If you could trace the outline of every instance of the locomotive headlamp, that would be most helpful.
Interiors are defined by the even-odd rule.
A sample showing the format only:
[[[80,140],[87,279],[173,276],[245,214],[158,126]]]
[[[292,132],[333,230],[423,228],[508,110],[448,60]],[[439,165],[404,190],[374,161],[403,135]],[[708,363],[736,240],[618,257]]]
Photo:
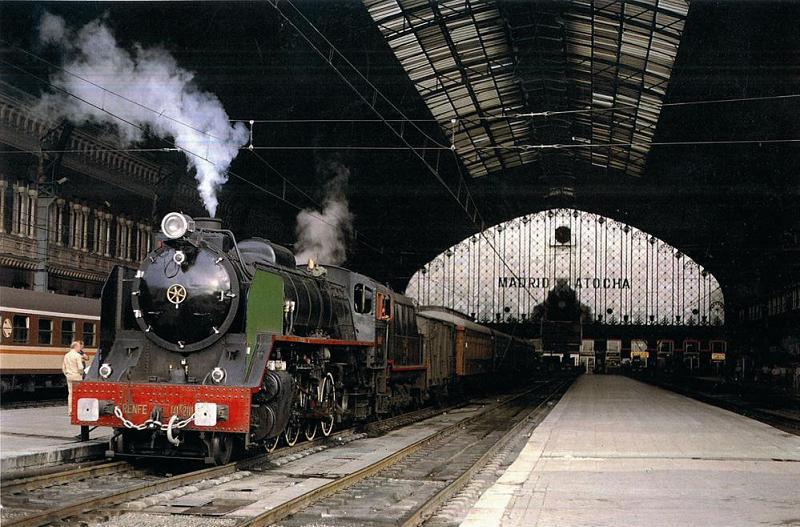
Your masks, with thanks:
[[[193,232],[195,228],[195,223],[193,219],[187,215],[177,212],[171,212],[164,216],[161,223],[161,230],[168,238],[173,239],[179,238],[183,236],[188,232]]]
[[[103,363],[100,367],[98,371],[98,372],[102,378],[107,379],[112,373],[112,367],[107,363]]]
[[[225,370],[219,367],[215,367],[212,371],[211,374],[211,378],[213,382],[218,383],[222,382],[224,379],[226,375]]]

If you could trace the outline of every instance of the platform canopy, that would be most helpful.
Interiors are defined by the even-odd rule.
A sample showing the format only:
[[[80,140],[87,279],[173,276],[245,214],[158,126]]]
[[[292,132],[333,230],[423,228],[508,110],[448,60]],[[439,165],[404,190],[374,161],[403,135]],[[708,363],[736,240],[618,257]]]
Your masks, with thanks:
[[[478,178],[540,160],[539,173],[546,176],[572,174],[582,163],[635,176],[642,176],[672,72],[688,12],[688,1],[676,0],[525,2],[509,0],[365,0],[366,7],[399,61],[458,154],[471,177]]]

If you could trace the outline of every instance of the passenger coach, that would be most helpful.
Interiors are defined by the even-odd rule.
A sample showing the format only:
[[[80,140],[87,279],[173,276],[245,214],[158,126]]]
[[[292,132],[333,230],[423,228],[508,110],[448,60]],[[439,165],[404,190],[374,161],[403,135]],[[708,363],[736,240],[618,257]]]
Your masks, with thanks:
[[[19,289],[0,287],[0,319],[2,323],[2,332],[0,336],[0,385],[2,392],[21,391],[32,392],[40,389],[66,386],[61,369],[63,357],[71,343],[76,340],[82,340],[90,357],[95,356],[99,336],[100,300]]]

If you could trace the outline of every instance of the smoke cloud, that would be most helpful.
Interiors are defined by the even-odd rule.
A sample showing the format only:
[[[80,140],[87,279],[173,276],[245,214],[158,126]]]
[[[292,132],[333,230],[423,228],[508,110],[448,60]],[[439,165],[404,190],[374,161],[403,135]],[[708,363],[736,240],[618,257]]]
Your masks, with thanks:
[[[338,265],[346,261],[346,252],[347,240],[352,231],[352,216],[350,212],[346,192],[350,171],[341,163],[334,161],[326,164],[323,170],[329,178],[325,185],[321,211],[306,208],[298,213],[296,229],[297,241],[295,245],[297,262],[304,265],[311,258],[323,264]]]
[[[76,32],[67,27],[63,18],[47,13],[41,18],[38,37],[42,43],[58,46],[64,53],[64,71],[53,74],[49,80],[52,84],[90,103],[85,103],[63,92],[46,93],[39,102],[38,109],[50,115],[68,119],[79,125],[90,122],[113,126],[125,146],[139,142],[145,137],[140,127],[161,138],[173,138],[176,145],[185,150],[189,166],[195,169],[199,193],[210,215],[214,217],[218,205],[217,190],[227,179],[226,171],[242,146],[248,142],[249,132],[243,123],[230,124],[228,116],[216,95],[200,90],[194,82],[194,74],[180,67],[168,51],[158,48],[145,48],[137,43],[130,52],[120,47],[109,28],[100,20],[92,21]],[[123,119],[137,126],[125,123]]]

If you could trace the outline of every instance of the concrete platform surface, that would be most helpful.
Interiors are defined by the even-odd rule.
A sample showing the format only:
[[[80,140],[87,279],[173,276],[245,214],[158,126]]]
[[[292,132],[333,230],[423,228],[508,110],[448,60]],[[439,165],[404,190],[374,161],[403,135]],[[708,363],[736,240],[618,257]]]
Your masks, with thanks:
[[[482,495],[461,527],[495,526],[680,526],[725,527],[763,525],[800,526],[800,438],[768,425],[622,376],[582,375],[533,434],[519,456],[499,480]]]
[[[68,461],[79,461],[103,454],[107,448],[107,441],[111,434],[111,428],[98,428],[91,433],[89,442],[82,442],[74,436],[80,433],[80,427],[70,425],[66,405],[35,408],[0,410],[0,471],[4,474],[26,468],[45,466]]]

